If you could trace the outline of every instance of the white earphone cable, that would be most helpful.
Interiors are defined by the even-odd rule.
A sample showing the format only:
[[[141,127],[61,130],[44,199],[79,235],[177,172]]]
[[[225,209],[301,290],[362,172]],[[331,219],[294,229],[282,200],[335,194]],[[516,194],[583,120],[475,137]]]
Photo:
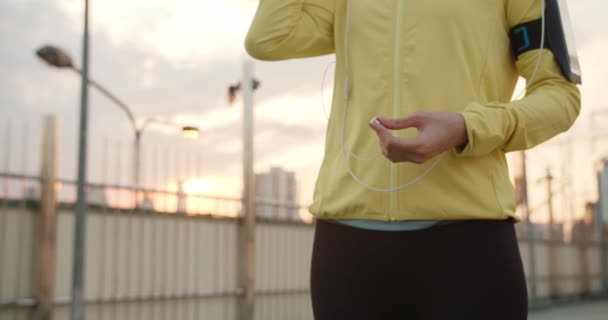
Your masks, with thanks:
[[[324,92],[325,88],[325,83],[328,71],[329,71],[331,66],[336,64],[336,61],[333,61],[327,65],[323,74],[323,76],[321,88],[321,92],[322,110],[323,112],[327,121],[329,121],[329,117],[326,106],[325,101],[325,96]]]
[[[545,21],[546,15],[545,0],[541,0],[541,11],[542,9],[541,18],[541,38],[540,47],[535,68],[530,78],[527,82],[525,87],[515,96],[514,100],[520,99],[525,93],[530,86],[531,86],[537,75],[541,65],[544,48],[546,35],[546,26]]]
[[[344,107],[342,121],[342,127],[340,133],[339,142],[341,151],[341,155],[345,168],[352,179],[367,189],[377,192],[392,192],[407,188],[417,182],[426,177],[439,163],[443,159],[447,152],[444,152],[437,156],[432,164],[419,175],[406,183],[395,187],[387,188],[381,188],[373,186],[364,181],[353,172],[350,166],[349,160],[351,156],[360,161],[368,161],[375,160],[383,154],[379,153],[373,157],[367,158],[359,156],[354,153],[345,146],[345,134],[347,114],[349,102],[350,87],[348,63],[348,40],[350,12],[349,0],[345,0],[346,10],[344,40],[344,65],[345,73],[343,99],[344,101]],[[536,77],[539,70],[542,59],[545,40],[545,0],[541,0],[542,16],[541,41],[536,66],[530,78],[527,82],[526,88],[516,96],[516,99],[530,87]],[[325,69],[322,85],[323,110],[328,120],[329,118],[325,109],[323,94],[324,85],[327,72],[331,64]]]

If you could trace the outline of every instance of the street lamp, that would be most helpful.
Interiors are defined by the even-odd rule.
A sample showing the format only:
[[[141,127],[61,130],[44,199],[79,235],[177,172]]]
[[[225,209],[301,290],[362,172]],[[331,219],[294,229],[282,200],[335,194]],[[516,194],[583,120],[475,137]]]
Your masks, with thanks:
[[[50,65],[55,67],[62,68],[73,68],[72,58],[65,52],[58,48],[50,45],[46,45],[37,50],[36,53],[41,59]]]
[[[236,93],[240,90],[242,89],[242,84],[243,83],[239,82],[235,84],[228,87],[228,98],[229,104],[233,104],[236,98]],[[260,85],[260,81],[252,77],[251,82],[251,87],[253,91],[257,90],[258,89]]]
[[[229,86],[228,91],[228,99],[231,104],[234,102],[237,91],[241,90],[243,95],[243,190],[243,199],[244,215],[243,219],[239,221],[239,246],[238,277],[237,281],[239,286],[244,290],[243,295],[239,302],[237,319],[242,320],[248,320],[253,319],[254,312],[255,290],[255,211],[255,177],[253,169],[254,157],[254,142],[253,138],[254,134],[253,107],[253,91],[259,87],[260,81],[253,79],[253,66],[251,61],[245,60],[243,67],[243,77],[242,81],[234,85]]]
[[[95,88],[112,101],[124,111],[129,119],[133,130],[135,139],[134,144],[133,183],[136,188],[140,187],[140,178],[141,138],[144,130],[151,124],[173,127],[179,129],[183,137],[188,138],[198,138],[200,135],[200,131],[197,127],[191,126],[184,126],[170,121],[152,118],[148,118],[138,122],[130,108],[126,104],[111,93],[97,82],[89,78],[87,83]],[[65,51],[57,47],[50,45],[45,45],[36,51],[36,55],[49,65],[58,68],[67,68],[81,75],[82,71],[73,64],[72,59]]]
[[[200,135],[200,131],[197,127],[189,126],[184,126],[170,121],[152,118],[148,118],[138,123],[133,118],[131,121],[135,136],[134,145],[134,155],[133,174],[134,172],[133,182],[135,187],[140,187],[141,154],[141,138],[144,131],[149,125],[154,124],[160,126],[172,127],[181,131],[182,137],[192,139],[198,138]]]
[[[182,128],[182,136],[186,138],[195,139],[199,137],[200,136],[200,132],[198,128],[194,127],[186,126]]]

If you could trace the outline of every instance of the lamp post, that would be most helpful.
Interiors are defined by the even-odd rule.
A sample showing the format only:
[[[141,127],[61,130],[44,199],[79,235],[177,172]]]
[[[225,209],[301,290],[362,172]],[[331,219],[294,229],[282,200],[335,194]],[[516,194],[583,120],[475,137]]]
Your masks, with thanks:
[[[71,298],[71,320],[84,320],[84,310],[83,306],[84,290],[84,258],[86,215],[86,194],[85,190],[86,176],[87,145],[88,103],[88,87],[87,83],[89,75],[89,1],[85,0],[84,15],[83,45],[82,50],[82,61],[83,71],[80,73],[81,77],[81,103],[79,127],[79,143],[78,158],[77,181],[77,198],[75,212],[74,242],[72,287]]]
[[[242,297],[238,304],[237,319],[242,320],[253,320],[254,313],[255,291],[255,194],[255,178],[253,165],[254,161],[254,142],[253,137],[254,133],[253,118],[253,91],[259,87],[260,82],[253,78],[253,67],[251,61],[245,60],[243,68],[243,81],[228,87],[228,99],[230,103],[234,102],[237,91],[242,90],[243,96],[243,199],[244,217],[239,221],[238,244],[238,255],[239,259],[238,268],[238,286],[243,289]]]
[[[200,131],[197,127],[191,126],[184,126],[170,121],[152,118],[146,118],[141,121],[137,121],[134,114],[130,108],[122,101],[97,82],[89,78],[87,83],[96,89],[113,102],[124,111],[128,118],[134,133],[134,141],[133,180],[133,184],[136,188],[140,187],[140,174],[141,170],[140,166],[141,160],[141,137],[145,129],[150,125],[160,125],[180,129],[183,137],[190,138],[196,138],[200,135]],[[36,51],[37,56],[49,65],[54,67],[68,69],[80,74],[83,72],[73,64],[72,59],[64,50],[47,44]]]

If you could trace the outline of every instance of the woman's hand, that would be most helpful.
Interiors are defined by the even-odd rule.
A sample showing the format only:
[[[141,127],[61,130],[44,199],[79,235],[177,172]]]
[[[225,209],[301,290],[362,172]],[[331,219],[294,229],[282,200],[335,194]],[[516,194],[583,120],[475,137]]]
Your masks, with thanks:
[[[370,126],[375,130],[379,138],[380,145],[384,156],[394,163],[401,162],[410,162],[421,164],[431,159],[435,156],[453,147],[458,146],[463,147],[467,142],[467,136],[464,118],[459,113],[449,112],[417,112],[408,117],[393,119],[382,117],[375,118],[370,122]],[[408,128],[416,128],[418,131],[417,136],[410,139],[404,139],[393,136],[390,130],[401,130]]]

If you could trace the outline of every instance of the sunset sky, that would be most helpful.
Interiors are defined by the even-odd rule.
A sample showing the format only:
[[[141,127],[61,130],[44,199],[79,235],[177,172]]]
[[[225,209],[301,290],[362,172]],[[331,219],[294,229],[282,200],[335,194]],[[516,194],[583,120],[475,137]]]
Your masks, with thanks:
[[[145,174],[144,182],[152,187],[166,187],[171,182],[164,178],[178,171],[182,180],[199,179],[206,193],[238,196],[240,190],[241,168],[241,118],[240,99],[231,108],[226,99],[226,87],[239,79],[243,60],[246,56],[243,46],[244,37],[257,5],[258,0],[175,0],[91,0],[91,77],[97,80],[130,105],[139,118],[156,117],[199,126],[203,132],[201,138],[194,142],[181,139],[171,130],[151,128],[144,136]],[[43,44],[54,44],[67,50],[80,65],[82,0],[1,0],[0,5],[0,71],[0,153],[5,153],[6,119],[11,123],[11,171],[25,170],[34,174],[37,170],[38,128],[40,115],[51,113],[58,114],[61,122],[61,177],[75,178],[76,136],[79,96],[79,79],[73,73],[47,67],[34,57],[34,51]],[[276,165],[295,171],[299,182],[301,203],[310,203],[318,168],[322,157],[326,125],[321,92],[324,70],[334,59],[333,55],[305,60],[255,64],[256,76],[263,83],[256,95],[256,169],[262,171]],[[570,134],[572,147],[554,142],[530,152],[531,206],[538,204],[538,217],[543,216],[544,186],[536,182],[550,165],[557,178],[556,184],[558,215],[565,217],[571,206],[579,215],[583,200],[595,198],[594,165],[607,144],[599,144],[595,154],[591,154],[588,138],[591,133],[589,119],[592,111],[608,107],[605,100],[608,50],[608,2],[604,0],[578,0],[569,2],[583,73],[583,112]],[[92,181],[129,184],[131,128],[121,111],[96,92],[91,91],[90,110],[90,177]],[[167,153],[184,155],[188,169],[154,159]],[[608,116],[598,117],[596,134],[607,132]],[[21,142],[28,141],[24,165]],[[330,88],[333,70],[331,66],[325,87]],[[326,89],[324,101],[328,109],[331,92]],[[0,172],[6,168],[5,159],[0,159]],[[565,135],[556,139],[564,142]],[[197,182],[189,186],[196,189]]]

